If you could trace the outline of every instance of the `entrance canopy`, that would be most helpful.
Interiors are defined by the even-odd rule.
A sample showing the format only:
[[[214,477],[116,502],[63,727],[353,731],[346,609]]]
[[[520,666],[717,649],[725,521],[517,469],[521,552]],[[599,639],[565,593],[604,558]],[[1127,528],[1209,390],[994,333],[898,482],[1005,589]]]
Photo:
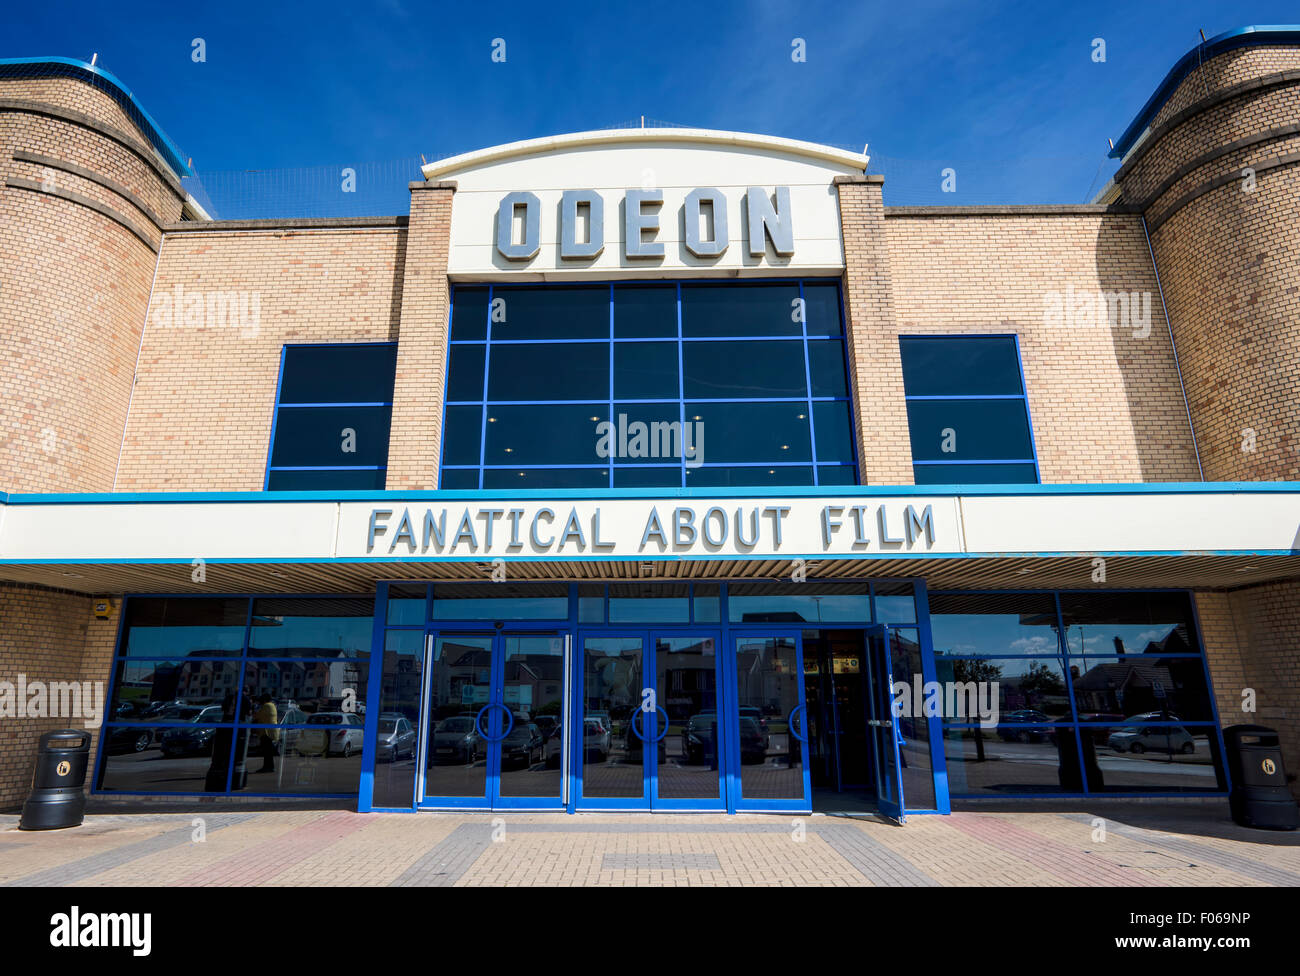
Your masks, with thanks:
[[[924,577],[935,587],[1234,586],[1300,575],[1300,483],[1199,483],[1074,486],[884,487],[646,491],[436,492],[173,493],[0,496],[0,580],[35,583],[84,592],[370,592],[378,579],[485,579],[495,572],[516,579],[787,578],[803,573],[811,577]]]

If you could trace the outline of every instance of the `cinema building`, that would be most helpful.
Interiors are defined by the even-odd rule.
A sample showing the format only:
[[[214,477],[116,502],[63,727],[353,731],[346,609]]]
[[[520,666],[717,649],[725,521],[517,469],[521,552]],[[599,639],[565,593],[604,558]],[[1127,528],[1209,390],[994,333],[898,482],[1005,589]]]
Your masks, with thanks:
[[[0,489],[0,666],[10,709],[0,721],[0,802],[22,802],[40,732],[69,724],[96,728],[91,790],[99,796],[344,797],[366,810],[726,811],[940,813],[976,798],[1222,796],[1229,787],[1220,729],[1246,721],[1279,729],[1290,770],[1300,770],[1300,30],[1254,27],[1215,37],[1178,63],[1114,146],[1121,168],[1097,202],[1074,206],[886,207],[868,155],[777,137],[697,129],[614,129],[514,142],[427,164],[403,215],[357,219],[219,220],[193,200],[185,158],[118,79],[84,62],[46,59],[0,62]],[[89,717],[51,714],[67,683],[104,699]]]

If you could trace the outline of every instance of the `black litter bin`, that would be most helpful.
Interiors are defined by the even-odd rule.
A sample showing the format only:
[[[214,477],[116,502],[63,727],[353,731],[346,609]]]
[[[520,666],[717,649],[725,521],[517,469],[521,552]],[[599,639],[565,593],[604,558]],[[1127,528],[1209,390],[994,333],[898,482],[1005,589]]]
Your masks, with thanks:
[[[1232,782],[1230,807],[1233,820],[1240,825],[1261,829],[1295,830],[1300,823],[1300,809],[1288,789],[1278,735],[1274,729],[1253,725],[1236,725],[1223,730]]]
[[[85,799],[83,786],[87,770],[91,735],[83,730],[66,729],[44,733],[40,738],[32,791],[23,807],[19,828],[25,830],[56,829],[81,825],[84,819]]]

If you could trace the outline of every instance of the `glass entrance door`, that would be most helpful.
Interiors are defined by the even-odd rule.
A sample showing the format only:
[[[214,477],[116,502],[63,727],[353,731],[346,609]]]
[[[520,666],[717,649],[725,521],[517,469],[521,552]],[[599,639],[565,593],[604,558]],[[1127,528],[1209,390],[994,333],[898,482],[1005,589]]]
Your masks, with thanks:
[[[716,633],[662,634],[642,630],[613,633],[582,633],[579,638],[579,706],[583,730],[578,767],[577,809],[723,809],[723,753],[720,740],[718,639]]]
[[[425,729],[419,758],[421,805],[437,807],[561,809],[567,800],[567,639],[553,634],[468,634],[436,633],[429,636],[426,651],[424,698]]]
[[[799,631],[738,634],[733,638],[734,694],[727,725],[732,809],[740,811],[771,810],[806,812],[811,809],[811,790],[808,767],[807,721],[803,679],[802,643]]]
[[[868,739],[872,752],[878,812],[902,823],[904,804],[899,746],[900,732],[893,710],[893,690],[892,668],[888,633],[884,627],[876,626],[867,631],[867,678],[866,711]]]

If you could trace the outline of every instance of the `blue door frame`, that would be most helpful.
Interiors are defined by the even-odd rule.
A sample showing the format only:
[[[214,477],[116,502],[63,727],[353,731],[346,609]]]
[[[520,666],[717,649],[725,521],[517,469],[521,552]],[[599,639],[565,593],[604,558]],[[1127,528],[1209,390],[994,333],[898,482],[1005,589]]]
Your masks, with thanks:
[[[893,705],[890,634],[883,625],[875,625],[867,629],[868,739],[872,748],[877,810],[882,815],[901,822],[905,820],[905,801],[901,772],[900,733]]]
[[[730,634],[725,662],[728,715],[726,727],[728,813],[745,812],[777,812],[803,814],[811,813],[812,797],[807,734],[807,708],[804,680],[802,633],[805,627],[777,626],[752,626]],[[743,793],[742,759],[739,724],[739,681],[737,660],[740,643],[765,638],[790,639],[795,649],[797,703],[786,717],[789,739],[786,749],[798,748],[801,760],[802,796],[787,798],[746,798]],[[799,720],[800,734],[794,731],[796,713]]]
[[[428,628],[425,637],[423,687],[421,699],[420,745],[418,755],[416,782],[417,806],[421,809],[516,810],[565,811],[572,784],[563,782],[560,797],[502,796],[500,778],[503,740],[510,734],[515,720],[514,713],[504,699],[504,677],[506,640],[518,636],[564,636],[554,626],[541,631],[526,627],[518,629],[496,630],[483,629],[480,624],[479,628],[449,627]],[[431,742],[431,701],[430,688],[433,676],[433,658],[438,639],[454,637],[490,641],[491,652],[487,702],[475,711],[476,733],[486,742],[484,791],[480,795],[466,796],[427,795],[426,772],[429,762],[428,750]],[[570,770],[562,768],[561,777],[570,776]]]
[[[570,738],[570,768],[572,772],[571,812],[602,810],[725,812],[724,767],[719,763],[717,796],[708,798],[661,798],[659,787],[659,749],[656,744],[668,735],[671,721],[666,708],[660,703],[664,690],[658,687],[657,638],[679,637],[713,640],[715,656],[715,682],[719,728],[725,728],[727,700],[724,689],[724,652],[718,631],[693,627],[600,626],[580,628],[576,633],[571,658],[573,693],[569,728],[577,730]],[[653,689],[656,708],[637,707],[632,716],[633,732],[641,743],[642,793],[640,797],[597,797],[585,795],[582,768],[585,750],[585,714],[586,690],[585,643],[590,638],[620,638],[640,640],[642,651],[642,688],[636,689],[638,701],[646,702],[645,689]]]

